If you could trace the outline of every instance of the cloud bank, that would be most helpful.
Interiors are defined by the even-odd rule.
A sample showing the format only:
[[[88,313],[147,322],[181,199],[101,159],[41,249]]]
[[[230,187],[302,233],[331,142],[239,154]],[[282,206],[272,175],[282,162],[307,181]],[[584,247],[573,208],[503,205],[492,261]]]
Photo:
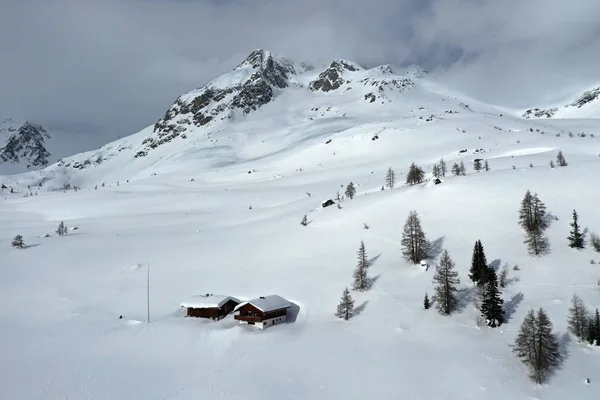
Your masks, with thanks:
[[[0,22],[0,117],[27,118],[55,128],[75,132],[97,132],[111,139],[132,133],[157,121],[177,96],[231,69],[256,48],[265,48],[295,60],[321,64],[336,58],[346,58],[368,66],[387,63],[399,65],[417,63],[431,71],[446,84],[474,97],[497,104],[520,107],[559,100],[600,81],[600,3],[596,0],[527,0],[369,0],[252,0],[3,0]]]

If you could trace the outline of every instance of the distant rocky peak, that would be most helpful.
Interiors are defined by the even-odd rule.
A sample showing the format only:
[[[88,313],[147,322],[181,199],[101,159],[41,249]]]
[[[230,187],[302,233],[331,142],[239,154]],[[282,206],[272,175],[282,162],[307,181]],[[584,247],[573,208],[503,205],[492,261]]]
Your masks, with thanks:
[[[9,162],[14,163],[25,162],[29,163],[28,167],[31,165],[36,167],[48,165],[50,154],[45,147],[45,139],[50,137],[44,128],[40,125],[26,121],[19,127],[15,127],[15,122],[11,120],[7,120],[2,123],[9,125],[8,130],[9,136],[5,138],[4,147],[0,148],[0,162]]]
[[[404,76],[405,75],[412,78],[421,78],[429,73],[428,72],[428,71],[418,65],[412,64],[405,68],[404,72]]]
[[[579,98],[569,105],[570,106],[577,107],[579,108],[586,104],[587,104],[599,98],[600,98],[600,87],[597,87],[597,88],[584,92]]]
[[[309,88],[314,91],[320,91],[327,92],[336,90],[342,86],[346,80],[345,80],[344,75],[348,72],[354,72],[364,70],[363,67],[356,63],[349,61],[339,59],[333,61],[329,67],[319,74],[318,78],[309,83]]]
[[[265,79],[271,84],[279,88],[283,88],[288,86],[288,82],[289,76],[297,73],[292,62],[286,59],[274,55],[269,51],[261,49],[257,49],[252,52],[245,60],[233,70],[237,70],[249,67],[258,70],[260,74]],[[252,77],[257,78],[260,76],[256,75]]]

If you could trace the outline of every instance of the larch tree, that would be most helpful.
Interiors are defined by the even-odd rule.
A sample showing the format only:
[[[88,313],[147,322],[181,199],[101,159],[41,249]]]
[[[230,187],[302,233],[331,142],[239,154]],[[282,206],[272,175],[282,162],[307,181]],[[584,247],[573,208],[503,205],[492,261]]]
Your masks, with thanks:
[[[499,326],[505,322],[505,316],[503,308],[503,303],[504,303],[498,288],[498,283],[495,271],[493,268],[489,267],[485,274],[486,276],[483,291],[483,298],[481,306],[481,312],[485,319],[488,326],[494,328]]]
[[[438,179],[442,177],[442,173],[438,164],[434,164],[432,168],[432,174],[435,178],[439,178]]]
[[[393,171],[391,167],[390,166],[386,174],[385,179],[386,185],[391,189],[393,189],[395,185],[396,179],[396,175],[394,171]]]
[[[60,236],[66,235],[67,233],[67,228],[64,223],[65,222],[61,221],[57,229],[56,233]]]
[[[480,172],[483,168],[482,164],[480,159],[475,159],[474,164],[474,169],[476,172]]]
[[[418,213],[415,211],[411,211],[408,216],[403,230],[401,242],[402,253],[405,260],[417,264],[422,260],[426,259],[430,248],[430,244],[426,237],[421,225],[421,222]]]
[[[20,234],[15,236],[12,242],[12,246],[16,248],[20,248],[21,249],[25,248],[25,244],[22,234],[21,236]]]
[[[460,170],[460,175],[465,176],[466,174],[466,168],[463,161],[461,161],[459,166]]]
[[[340,302],[337,307],[335,315],[336,317],[341,318],[345,320],[349,320],[354,314],[354,301],[352,297],[348,288],[346,287],[343,292]]]
[[[568,319],[568,329],[570,333],[580,340],[586,340],[586,331],[588,323],[589,318],[589,314],[585,305],[582,299],[576,294],[574,294],[571,300],[571,306],[569,310]]]
[[[345,192],[346,197],[353,199],[356,193],[356,190],[354,185],[353,182],[350,182],[347,186]]]
[[[530,370],[530,376],[536,383],[541,384],[545,382],[552,370],[559,366],[561,362],[561,356],[557,337],[552,332],[553,326],[544,309],[540,308],[537,313],[533,309],[528,312],[519,330],[517,337],[513,346],[513,352]]]
[[[441,174],[442,177],[445,177],[447,172],[447,166],[445,161],[442,157],[439,162],[439,167]]]
[[[579,249],[583,249],[585,246],[585,232],[582,232],[580,227],[578,223],[578,213],[574,209],[572,214],[573,222],[570,224],[571,228],[570,234],[567,238],[569,242],[569,247]]]
[[[556,160],[556,164],[560,167],[564,167],[568,165],[568,164],[565,159],[563,154],[562,151],[559,151]]]
[[[521,207],[519,213],[519,223],[524,230],[526,238],[524,242],[528,247],[530,253],[534,255],[540,255],[546,252],[549,248],[549,243],[547,238],[545,237],[544,232],[549,226],[548,218],[545,204],[538,198],[537,194],[532,195],[528,189],[521,203]]]
[[[407,184],[412,185],[417,184],[423,182],[425,172],[417,165],[414,162],[410,164],[409,171],[407,174],[406,181]]]
[[[486,172],[490,170],[490,168],[488,160],[485,160],[484,163],[484,168]]]
[[[471,266],[469,273],[469,277],[473,282],[479,286],[485,284],[486,273],[488,269],[488,265],[486,257],[483,246],[480,240],[476,240],[473,251]]]
[[[458,273],[455,269],[455,265],[450,256],[447,250],[444,250],[441,257],[438,265],[436,265],[436,270],[433,279],[435,295],[434,297],[436,307],[439,313],[445,315],[450,315],[457,307],[457,296],[456,298],[457,287],[460,283]]]
[[[368,269],[370,265],[367,255],[365,246],[362,240],[358,252],[358,261],[355,270],[353,274],[353,289],[359,291],[363,291],[369,289],[370,280],[368,276]]]
[[[459,164],[455,163],[454,163],[451,170],[454,176],[460,176],[461,174],[461,170]]]
[[[509,274],[508,264],[505,264],[502,268],[499,275],[499,284],[501,288],[505,288],[508,284],[508,280]]]

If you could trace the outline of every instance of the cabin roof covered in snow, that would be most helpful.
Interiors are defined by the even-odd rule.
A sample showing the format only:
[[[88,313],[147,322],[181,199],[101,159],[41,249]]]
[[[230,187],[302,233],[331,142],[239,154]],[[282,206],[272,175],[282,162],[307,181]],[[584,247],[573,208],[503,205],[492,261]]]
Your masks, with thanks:
[[[214,308],[223,306],[225,303],[231,299],[237,303],[241,301],[236,298],[231,296],[217,295],[211,295],[213,294],[207,296],[203,294],[204,295],[197,295],[191,296],[188,300],[181,303],[181,307],[192,308]]]
[[[247,304],[251,304],[260,310],[266,312],[287,308],[288,308],[292,305],[287,300],[277,295],[271,295],[267,296],[263,296],[241,303],[235,307],[234,311],[236,311],[243,306]]]

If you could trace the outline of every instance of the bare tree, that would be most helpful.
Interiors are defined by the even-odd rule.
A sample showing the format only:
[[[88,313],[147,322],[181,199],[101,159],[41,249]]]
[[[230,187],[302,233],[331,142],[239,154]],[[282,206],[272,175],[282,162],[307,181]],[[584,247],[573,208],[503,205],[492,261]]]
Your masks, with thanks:
[[[390,166],[386,174],[385,179],[386,185],[392,189],[394,188],[396,180],[396,176],[394,171],[393,171],[391,167]]]
[[[403,230],[401,242],[402,252],[403,256],[406,261],[410,261],[417,265],[421,260],[426,259],[429,251],[430,245],[421,226],[421,222],[417,212],[415,211],[411,211],[408,216]]]
[[[456,293],[457,291],[457,287],[460,283],[457,270],[455,272],[455,265],[450,256],[447,250],[444,250],[439,263],[436,267],[436,271],[433,278],[435,297],[435,304],[440,314],[449,315],[456,309],[457,303]]]
[[[568,324],[568,328],[570,333],[571,333],[580,340],[584,340],[586,336],[586,330],[589,318],[589,315],[586,307],[582,299],[576,294],[574,294],[571,301],[571,308],[569,309]]]

